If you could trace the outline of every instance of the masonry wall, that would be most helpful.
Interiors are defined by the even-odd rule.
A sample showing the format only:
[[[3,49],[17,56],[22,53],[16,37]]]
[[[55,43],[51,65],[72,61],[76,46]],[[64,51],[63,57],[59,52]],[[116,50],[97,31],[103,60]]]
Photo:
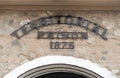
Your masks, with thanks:
[[[72,56],[89,60],[100,65],[101,67],[106,68],[118,76],[118,78],[120,77],[120,11],[111,10],[109,11],[100,11],[102,10],[96,11],[89,10],[85,11],[86,10],[79,11],[53,11],[49,11],[32,10],[28,11],[18,10],[0,10],[0,78],[1,78],[15,68],[19,66],[36,58],[49,55],[57,55]],[[68,49],[62,50],[64,49],[58,50],[54,49],[50,49],[50,41],[55,41],[55,40],[47,39],[37,39],[37,31],[33,31],[28,35],[25,36],[20,39],[16,39],[16,38],[10,35],[10,34],[22,25],[32,20],[35,20],[42,17],[46,17],[52,15],[59,15],[57,14],[70,15],[84,17],[84,18],[92,21],[98,23],[107,29],[108,29],[108,31],[106,35],[108,39],[107,41],[104,40],[95,34],[91,32],[75,26],[61,25],[55,25],[42,28],[41,31],[87,31],[89,36],[90,37],[86,40],[79,39],[77,40],[70,40],[72,39],[64,40],[56,40],[57,41],[74,41],[75,43],[75,49]]]

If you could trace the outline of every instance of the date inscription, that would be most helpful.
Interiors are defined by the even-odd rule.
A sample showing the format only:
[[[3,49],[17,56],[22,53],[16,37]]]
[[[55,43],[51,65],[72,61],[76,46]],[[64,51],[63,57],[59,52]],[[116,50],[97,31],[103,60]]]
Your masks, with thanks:
[[[74,42],[50,42],[50,49],[74,49],[75,47],[74,46]]]

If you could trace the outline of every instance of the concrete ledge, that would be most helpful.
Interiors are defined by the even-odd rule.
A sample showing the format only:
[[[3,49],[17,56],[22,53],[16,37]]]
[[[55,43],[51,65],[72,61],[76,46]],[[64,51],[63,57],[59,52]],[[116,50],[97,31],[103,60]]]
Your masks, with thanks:
[[[16,9],[20,10],[24,8],[28,10],[31,10],[31,8],[34,8],[34,10],[41,10],[41,9],[43,10],[47,8],[48,11],[48,9],[53,10],[72,10],[70,9],[75,10],[79,10],[84,9],[84,10],[88,9],[92,10],[90,9],[95,10],[112,10],[112,9],[116,10],[120,10],[120,0],[0,0],[0,9]]]
[[[53,5],[47,6],[49,5],[45,6],[46,5],[42,6],[44,5],[40,6],[31,6],[33,5],[29,6],[31,5],[27,6],[18,6],[14,5],[10,6],[6,5],[6,6],[1,5],[0,8],[0,10],[120,10],[120,7],[106,7],[108,6],[104,7],[103,6],[99,7],[101,6],[95,7],[90,6],[92,7],[83,6],[75,5],[69,6],[71,5],[64,6],[66,5],[60,6],[56,5],[58,6]]]
[[[0,0],[0,5],[73,5],[88,6],[95,6],[93,7],[100,6],[110,6],[108,7],[115,6],[120,6],[120,0]]]

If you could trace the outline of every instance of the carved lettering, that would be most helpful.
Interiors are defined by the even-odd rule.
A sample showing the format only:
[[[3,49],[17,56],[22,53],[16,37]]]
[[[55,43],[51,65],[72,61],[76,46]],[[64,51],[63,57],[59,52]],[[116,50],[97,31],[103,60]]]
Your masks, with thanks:
[[[46,26],[47,25],[46,20],[46,18],[42,18],[39,20],[40,24],[39,22],[40,26]]]
[[[15,31],[11,33],[11,35],[17,37],[15,38],[20,39],[20,37],[17,32],[18,31]]]
[[[78,26],[82,26],[85,21],[84,18],[80,17],[78,17],[78,23],[77,21],[78,25],[77,23]]]
[[[99,25],[95,23],[95,27],[92,28],[92,32],[97,33],[95,34],[99,34],[99,29],[100,29]]]
[[[35,21],[33,21],[29,22],[29,23],[31,30],[38,29],[39,27]]]
[[[78,33],[77,32],[73,32],[72,34],[72,38],[75,39],[79,38],[78,37]]]
[[[66,16],[65,21],[66,24],[68,25],[72,25],[73,23],[73,17],[71,16]]]
[[[49,17],[48,20],[49,18],[49,25],[53,25],[53,17]]]
[[[107,40],[107,38],[105,36],[106,32],[107,33],[106,29],[105,29],[98,24],[96,23],[94,23],[81,17],[75,17],[70,15],[66,16],[62,15],[55,15],[57,16],[52,16],[44,18],[42,18],[38,19],[40,20],[32,21],[22,26],[18,29],[10,34],[13,36],[14,36],[19,39],[23,36],[29,34],[29,32],[36,29],[36,30],[40,28],[41,27],[42,27],[55,24],[60,24],[75,25],[81,27],[82,27],[95,33],[100,36],[101,36],[102,39]],[[59,38],[63,37],[61,38],[68,38],[70,35],[74,38],[71,39],[76,38],[81,38],[77,36],[79,35],[76,35],[79,33],[74,33],[74,31],[71,35],[69,32],[69,36],[68,33],[62,33],[62,34],[58,32],[59,34],[56,33],[56,32],[53,34],[57,34],[54,36],[57,36],[55,37],[52,38],[54,38],[58,37],[56,38],[60,39]],[[82,37],[85,37],[87,40],[88,36],[84,34]],[[90,24],[93,24],[92,30],[89,26],[90,26]],[[100,34],[100,30],[105,30],[101,33],[103,34]],[[52,36],[53,35],[47,35],[51,37],[49,37],[47,38],[51,38],[53,37]],[[77,19],[76,22],[74,21],[73,20],[73,19]],[[61,19],[64,18],[64,21]],[[61,37],[59,36],[61,35]],[[56,20],[58,21],[55,21]]]
[[[83,37],[80,38],[87,39],[88,39],[88,35],[87,32],[81,32],[81,36]]]
[[[50,39],[53,39],[54,37],[54,32],[48,32],[48,36],[46,36]]]
[[[84,26],[86,29],[90,29],[89,28],[90,21],[88,20],[86,20],[86,25]]]
[[[74,49],[74,42],[50,42],[50,49]]]
[[[105,40],[107,40],[106,36],[105,36],[107,32],[107,28],[106,30],[105,28],[101,35],[101,39],[102,38]]]
[[[36,38],[41,39],[88,39],[88,35],[87,32],[38,32],[38,37]]]

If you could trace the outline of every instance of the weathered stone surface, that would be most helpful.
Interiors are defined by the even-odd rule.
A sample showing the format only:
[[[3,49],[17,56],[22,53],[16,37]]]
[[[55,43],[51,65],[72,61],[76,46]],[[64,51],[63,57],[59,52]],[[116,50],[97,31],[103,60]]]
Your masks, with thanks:
[[[3,46],[0,45],[0,49],[3,49]]]
[[[113,70],[111,71],[116,74],[119,73],[120,70],[115,69]]]
[[[114,32],[114,35],[118,37],[120,37],[120,28],[118,30],[117,28]]]
[[[18,40],[17,39],[11,42],[12,46],[20,46],[20,44]]]
[[[11,21],[10,19],[8,24],[11,26],[14,24],[14,19],[11,19]]]
[[[36,58],[37,55],[33,52],[30,52],[30,57],[32,58]]]
[[[28,23],[29,22],[31,21],[27,19],[28,20],[22,20],[20,23],[21,26]]]
[[[76,12],[68,11],[13,11],[6,11],[6,10],[2,12],[0,10],[0,78],[1,78],[16,67],[19,66],[36,58],[49,55],[57,55],[72,56],[85,59],[90,60],[95,63],[98,63],[99,65],[104,67],[110,70],[117,75],[120,76],[120,30],[120,11],[74,11]],[[66,15],[71,14],[71,15],[83,17],[94,22],[96,22],[100,24],[104,27],[108,29],[108,33],[105,35],[108,37],[108,41],[105,41],[100,38],[100,37],[93,33],[88,30],[86,30],[82,28],[74,26],[63,25],[58,25],[48,26],[41,28],[40,27],[40,31],[86,31],[88,32],[89,38],[88,40],[81,40],[83,39],[74,40],[70,39],[66,40],[61,40],[37,39],[37,32],[36,30],[25,36],[20,39],[17,40],[16,38],[10,35],[11,33],[22,25],[30,21],[31,20],[35,20],[39,18],[44,17],[51,15],[56,15],[58,14],[62,14]],[[50,41],[67,41],[75,42],[75,49],[69,50],[68,49],[64,50],[60,50],[50,49]]]

